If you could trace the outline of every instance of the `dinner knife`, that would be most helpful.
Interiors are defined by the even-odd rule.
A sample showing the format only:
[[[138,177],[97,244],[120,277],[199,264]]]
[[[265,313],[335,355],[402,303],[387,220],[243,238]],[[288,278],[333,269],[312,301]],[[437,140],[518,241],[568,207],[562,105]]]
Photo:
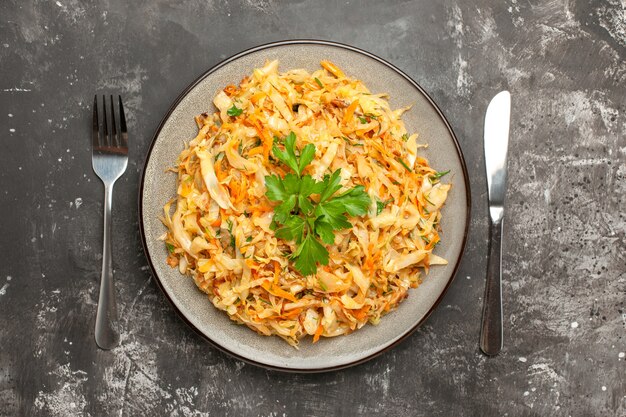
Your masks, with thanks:
[[[488,188],[488,198],[490,222],[488,251],[487,272],[480,341],[480,348],[487,355],[497,355],[503,347],[503,322],[501,280],[502,230],[504,213],[504,205],[506,186],[506,172],[510,117],[510,92],[501,90],[490,102],[486,112],[484,128],[484,142],[485,160]]]

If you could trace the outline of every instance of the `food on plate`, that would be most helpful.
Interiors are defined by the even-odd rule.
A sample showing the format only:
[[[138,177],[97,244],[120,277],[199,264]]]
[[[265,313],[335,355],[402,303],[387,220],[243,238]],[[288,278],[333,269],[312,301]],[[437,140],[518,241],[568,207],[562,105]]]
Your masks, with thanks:
[[[321,68],[312,73],[300,68],[280,73],[277,61],[270,61],[242,80],[239,86],[228,85],[213,98],[217,111],[196,116],[198,135],[185,146],[172,170],[177,174],[177,195],[165,205],[163,221],[168,230],[162,237],[169,252],[167,263],[189,275],[217,308],[226,312],[231,319],[264,335],[278,335],[294,347],[308,334],[316,343],[320,338],[349,334],[369,322],[375,324],[407,296],[409,288],[416,288],[431,266],[448,264],[433,252],[439,241],[440,212],[451,186],[441,181],[447,172],[437,172],[418,151],[428,145],[417,143],[417,134],[407,132],[401,116],[409,107],[392,110],[385,94],[372,94],[360,80],[349,77],[330,61],[321,61]]]

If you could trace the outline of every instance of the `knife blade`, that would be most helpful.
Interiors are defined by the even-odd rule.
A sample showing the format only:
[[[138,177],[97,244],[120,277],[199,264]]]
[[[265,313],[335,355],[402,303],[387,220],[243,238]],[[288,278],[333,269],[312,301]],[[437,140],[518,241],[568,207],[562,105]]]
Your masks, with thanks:
[[[490,238],[488,248],[487,272],[480,341],[480,348],[487,355],[497,355],[503,347],[503,333],[501,281],[502,232],[506,183],[506,176],[507,156],[509,135],[511,99],[509,91],[501,91],[490,102],[486,112],[484,130],[484,142],[485,160],[487,179],[490,222]]]

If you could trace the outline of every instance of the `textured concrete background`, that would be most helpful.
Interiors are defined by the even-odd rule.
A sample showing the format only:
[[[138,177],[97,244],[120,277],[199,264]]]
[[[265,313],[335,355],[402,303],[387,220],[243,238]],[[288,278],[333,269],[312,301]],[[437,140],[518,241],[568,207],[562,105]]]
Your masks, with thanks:
[[[624,1],[529,0],[320,2],[232,1],[13,1],[0,3],[0,415],[320,416],[626,416],[626,191],[625,88],[626,22]],[[387,59],[418,81],[444,110],[460,139],[471,176],[473,215],[469,243],[459,274],[440,307],[420,330],[395,349],[362,366],[324,375],[291,375],[267,371],[236,361],[212,348],[179,320],[151,279],[138,236],[137,187],[144,156],[156,125],[178,93],[207,68],[243,49],[274,40],[305,37],[328,39],[355,45]],[[132,160],[116,187],[113,230],[114,262],[122,324],[121,346],[108,353],[97,349],[92,339],[101,261],[102,186],[91,170],[89,138],[90,104],[94,93],[122,93],[128,108]],[[505,348],[499,357],[487,359],[477,347],[484,280],[487,231],[486,188],[482,150],[482,121],[489,98],[504,87],[512,92],[513,104],[504,260]]]

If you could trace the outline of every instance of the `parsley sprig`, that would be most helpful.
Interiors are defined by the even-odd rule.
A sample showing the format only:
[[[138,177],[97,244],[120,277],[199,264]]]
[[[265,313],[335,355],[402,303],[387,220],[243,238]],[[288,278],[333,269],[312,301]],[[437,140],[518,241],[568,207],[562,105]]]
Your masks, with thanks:
[[[238,108],[234,103],[232,106],[232,107],[227,110],[227,115],[233,117],[235,117],[240,115],[243,113],[243,109]]]
[[[311,175],[303,175],[303,171],[315,156],[315,146],[309,143],[296,156],[296,135],[292,132],[284,139],[284,151],[274,144],[272,151],[273,155],[293,171],[282,178],[276,175],[265,176],[266,194],[268,200],[281,203],[275,207],[272,228],[275,232],[276,237],[295,242],[297,246],[296,250],[288,256],[294,261],[294,267],[304,276],[316,273],[318,264],[328,265],[329,253],[322,243],[334,244],[334,231],[351,228],[352,224],[348,220],[348,216],[361,216],[367,213],[370,203],[370,199],[363,186],[359,185],[341,193],[337,194],[341,187],[341,170],[339,169],[324,177],[322,181],[315,180]]]

